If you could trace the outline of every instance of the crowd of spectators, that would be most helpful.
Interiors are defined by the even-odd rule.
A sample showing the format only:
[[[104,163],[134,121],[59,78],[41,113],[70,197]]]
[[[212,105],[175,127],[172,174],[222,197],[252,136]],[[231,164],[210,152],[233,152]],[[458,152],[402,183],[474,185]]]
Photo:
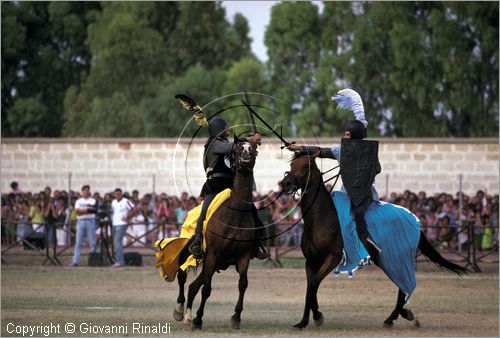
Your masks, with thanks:
[[[446,193],[439,193],[429,196],[423,191],[416,193],[407,190],[401,194],[391,193],[387,201],[404,207],[415,214],[420,220],[422,229],[430,241],[455,251],[463,251],[466,245],[474,245],[477,250],[489,250],[498,244],[499,195],[489,195],[480,189],[472,196],[463,194],[460,202],[460,192],[454,195]],[[469,240],[468,227],[474,231],[474,244]]]
[[[394,192],[380,199],[405,207],[413,212],[421,221],[422,229],[430,241],[453,250],[463,250],[465,245],[470,245],[467,229],[467,225],[472,225],[475,233],[475,246],[477,250],[489,250],[498,244],[498,195],[490,195],[480,190],[473,196],[463,195],[461,205],[459,194],[440,193],[429,196],[423,191],[416,193],[407,190],[400,194]],[[3,245],[14,243],[30,232],[45,233],[50,244],[55,241],[60,245],[66,245],[75,240],[71,238],[77,217],[74,207],[76,200],[82,196],[80,191],[53,190],[49,187],[36,193],[22,191],[14,181],[10,192],[2,194],[2,241]],[[142,195],[137,189],[130,192],[124,191],[123,196],[133,203],[135,211],[129,222],[124,243],[133,246],[151,245],[159,238],[177,236],[189,210],[197,206],[202,201],[184,191],[179,197],[161,193],[146,193]],[[266,194],[256,192],[254,196],[261,220],[266,227],[266,237],[273,237],[266,242],[268,245],[291,246],[299,244],[303,228],[301,211],[294,197],[271,191]],[[102,225],[110,224],[111,216],[111,204],[114,198],[113,193],[92,192],[92,196],[97,202],[97,221],[96,236],[102,235]]]
[[[2,244],[9,244],[14,243],[27,234],[32,233],[47,234],[47,240],[51,243],[55,241],[66,244],[64,240],[70,232],[68,229],[74,228],[77,220],[77,214],[75,208],[75,203],[82,195],[80,191],[51,190],[50,186],[36,193],[30,192],[25,192],[18,188],[17,183],[13,182],[14,187],[10,193],[2,194]],[[163,194],[146,193],[140,198],[139,191],[135,190],[130,193],[125,191],[123,196],[133,203],[135,209],[132,217],[129,222],[125,242],[135,246],[151,244],[158,238],[178,236],[180,227],[184,221],[188,211],[197,206],[200,201],[184,192],[180,197]],[[108,226],[112,219],[111,205],[115,198],[112,192],[101,193],[92,191],[91,196],[96,202],[95,206],[97,223],[96,236],[100,235],[103,228],[107,235],[111,234]],[[56,229],[63,229],[67,231],[58,231],[55,237]]]

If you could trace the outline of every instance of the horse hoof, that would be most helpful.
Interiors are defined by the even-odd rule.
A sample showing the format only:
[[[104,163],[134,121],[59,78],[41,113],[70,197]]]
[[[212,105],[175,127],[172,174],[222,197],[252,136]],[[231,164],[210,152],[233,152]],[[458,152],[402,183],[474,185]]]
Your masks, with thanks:
[[[182,321],[183,319],[183,306],[179,304],[177,304],[173,311],[173,316],[176,321]]]
[[[177,321],[182,321],[183,319],[183,313],[181,312],[177,312],[176,309],[174,309],[173,314],[174,319]]]
[[[186,316],[185,315],[183,322],[184,327],[188,328],[190,327],[192,323],[192,319]]]
[[[393,326],[393,322],[388,320],[386,320],[385,322],[384,320],[383,326],[386,328],[392,328]]]
[[[234,319],[236,318],[231,318],[231,325],[232,329],[239,330],[240,330],[240,323],[241,321]]]
[[[202,325],[197,325],[192,322],[190,326],[190,328],[192,331],[201,330],[202,330]]]
[[[300,329],[304,329],[306,326],[307,328],[308,322],[302,321],[292,326],[295,328]]]
[[[192,320],[191,325],[191,330],[201,330],[202,328],[202,320],[201,320],[196,317]]]
[[[408,309],[406,309],[406,314],[401,316],[404,316],[402,317],[408,320],[409,321],[413,321],[414,319],[414,315],[412,311]]]
[[[415,327],[420,327],[421,326],[419,321],[417,318],[415,321],[415,325],[414,323]]]
[[[314,320],[315,327],[316,326],[321,326],[323,324],[324,320],[324,318],[321,312],[318,312],[318,316],[317,318],[313,318]]]
[[[187,308],[185,313],[184,316],[183,324],[185,328],[189,328],[191,326],[192,320],[192,313],[190,308]]]

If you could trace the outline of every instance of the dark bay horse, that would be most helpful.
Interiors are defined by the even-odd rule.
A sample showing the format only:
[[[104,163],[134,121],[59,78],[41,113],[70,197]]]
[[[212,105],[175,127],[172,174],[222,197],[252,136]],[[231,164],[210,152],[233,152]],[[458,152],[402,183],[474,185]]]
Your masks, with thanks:
[[[205,304],[211,293],[211,285],[213,274],[217,271],[226,269],[231,265],[235,265],[239,276],[239,297],[235,308],[235,312],[231,318],[231,324],[234,329],[239,329],[243,307],[244,295],[248,284],[247,273],[250,261],[253,257],[258,243],[257,239],[259,226],[252,200],[253,172],[257,154],[257,145],[246,142],[235,142],[234,158],[236,170],[234,183],[230,198],[224,202],[208,221],[205,238],[206,242],[206,251],[204,255],[202,271],[189,286],[186,308],[184,315],[184,325],[190,325],[194,329],[201,329]],[[179,295],[173,317],[177,320],[182,320],[182,316],[184,301],[184,285],[186,281],[186,273],[180,270],[178,271]],[[202,299],[194,319],[192,319],[192,303],[202,285]],[[180,257],[181,265],[188,257],[187,244]]]
[[[317,297],[317,292],[322,280],[338,266],[342,259],[343,251],[343,243],[337,211],[330,195],[323,183],[322,175],[315,162],[316,155],[309,156],[305,154],[297,153],[291,161],[291,168],[282,181],[281,185],[286,193],[291,194],[296,192],[300,189],[302,193],[300,202],[304,223],[304,229],[301,241],[301,247],[306,260],[306,268],[307,284],[304,313],[300,322],[293,326],[297,328],[303,328],[308,326],[310,311],[312,311],[315,324],[319,326],[323,323],[323,316],[319,309]],[[418,245],[418,249],[434,263],[452,273],[459,275],[465,273],[466,269],[444,259],[429,243],[424,234],[421,231]],[[407,320],[413,320],[414,316],[410,309],[404,309],[405,299],[405,293],[399,288],[396,305],[394,309],[384,322],[385,326],[391,326],[400,315]]]

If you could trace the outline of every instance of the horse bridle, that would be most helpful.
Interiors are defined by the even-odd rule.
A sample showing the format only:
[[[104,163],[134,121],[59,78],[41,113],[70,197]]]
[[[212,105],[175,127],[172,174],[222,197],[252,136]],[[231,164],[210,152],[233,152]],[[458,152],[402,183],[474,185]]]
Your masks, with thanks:
[[[242,166],[241,163],[245,164],[251,162],[254,156],[256,158],[258,154],[258,152],[255,148],[254,150],[252,146],[249,142],[248,144],[250,148],[251,149],[245,149],[244,144],[240,144],[243,148],[248,154],[248,159],[245,154],[244,156],[244,151],[240,152],[238,155],[238,161],[236,171],[241,171],[245,170],[249,173],[253,173],[253,168],[251,169],[247,166]]]
[[[290,195],[297,193],[298,189],[302,189],[302,194],[306,194],[306,185],[303,179],[299,178],[294,175],[289,172],[291,171],[286,171],[284,174],[284,178],[286,178],[290,181],[292,185],[291,186],[292,189],[285,192]]]
[[[284,174],[284,178],[288,176],[289,180],[291,177],[291,184],[292,182],[291,188],[293,188],[294,189],[289,192],[286,193],[291,194],[295,194],[300,189],[302,189],[302,195],[307,193],[306,184],[302,178],[299,178],[288,171],[287,170]],[[334,179],[335,179],[335,181],[332,186],[330,192],[331,194],[331,192],[335,186],[340,176],[340,171],[339,173],[333,176],[328,179],[323,181],[323,185],[330,181]],[[341,165],[338,165],[326,171],[322,172],[320,172],[321,176],[322,176],[338,168]]]

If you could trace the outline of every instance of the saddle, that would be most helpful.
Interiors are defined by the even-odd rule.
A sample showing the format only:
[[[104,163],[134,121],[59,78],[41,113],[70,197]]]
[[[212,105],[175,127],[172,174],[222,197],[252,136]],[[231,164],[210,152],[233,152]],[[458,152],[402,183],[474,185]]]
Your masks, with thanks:
[[[203,204],[199,204],[198,206],[189,211],[180,231],[179,237],[158,239],[154,246],[156,250],[156,261],[155,266],[160,269],[160,276],[169,282],[174,281],[177,272],[180,268],[184,271],[189,268],[196,268],[199,263],[191,254],[181,266],[179,261],[179,257],[184,249],[195,233],[196,225]],[[208,222],[212,216],[217,210],[231,195],[231,189],[225,189],[215,196],[207,211],[206,217],[203,226],[203,238],[205,238],[206,228]],[[203,252],[206,252],[206,241],[203,239]]]

